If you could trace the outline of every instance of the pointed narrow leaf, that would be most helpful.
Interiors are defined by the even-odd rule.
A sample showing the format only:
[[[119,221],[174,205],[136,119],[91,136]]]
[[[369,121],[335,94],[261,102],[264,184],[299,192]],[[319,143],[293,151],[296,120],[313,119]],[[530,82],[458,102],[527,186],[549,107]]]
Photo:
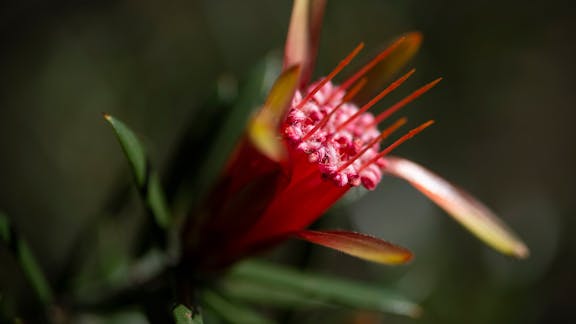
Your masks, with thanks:
[[[113,128],[120,143],[127,159],[128,160],[138,188],[141,195],[154,218],[157,225],[161,228],[165,229],[169,226],[171,219],[170,213],[166,203],[166,199],[157,174],[149,165],[145,151],[141,143],[133,131],[129,127],[119,120],[105,113],[104,117],[110,124]]]
[[[130,164],[138,186],[144,185],[146,176],[146,167],[147,163],[146,158],[146,154],[140,142],[137,137],[124,123],[108,114],[104,114],[104,118],[108,121],[113,128],[128,160]]]
[[[168,208],[164,192],[161,185],[160,180],[156,171],[151,171],[149,178],[147,191],[145,199],[149,209],[154,216],[156,222],[161,228],[166,229],[170,225],[171,221],[171,214]]]
[[[248,127],[248,134],[253,144],[265,155],[274,161],[278,161],[282,160],[285,154],[283,144],[278,133],[278,126],[291,102],[296,90],[300,69],[297,65],[282,73],[273,86],[264,105],[250,123]]]
[[[415,163],[401,158],[389,157],[386,160],[385,172],[406,180],[442,208],[450,215],[487,244],[500,252],[520,258],[526,258],[529,253],[527,246],[488,208],[465,192],[446,181],[430,171]]]
[[[368,82],[355,98],[355,101],[362,103],[370,99],[375,94],[385,87],[387,82],[402,68],[406,65],[419,50],[422,40],[422,34],[418,32],[412,32],[403,35],[397,42],[400,41],[395,49],[383,60],[371,69],[366,75]]]
[[[173,314],[176,324],[203,324],[202,316],[199,312],[195,313],[183,305],[179,305],[173,309]]]
[[[365,260],[383,264],[394,265],[405,263],[412,259],[412,253],[407,249],[392,244],[388,242],[375,237],[359,233],[336,230],[331,231],[302,231],[295,234],[295,236],[312,243],[337,250],[346,254],[360,258]]]
[[[6,215],[0,212],[0,242],[7,246],[19,264],[21,268],[34,290],[38,298],[44,305],[49,306],[53,300],[53,291],[33,253],[24,239],[20,236],[18,232],[13,226]]]
[[[240,264],[234,268],[224,282],[226,287],[226,280],[242,283],[256,285],[270,291],[281,291],[296,298],[307,299],[320,303],[395,314],[413,317],[420,316],[421,308],[416,304],[397,293],[369,284],[351,281],[329,276],[300,271],[287,267],[265,262],[255,261],[248,261]],[[278,301],[271,298],[269,301],[272,305]],[[261,299],[260,302],[266,303],[266,299]]]
[[[235,280],[229,278],[220,283],[225,295],[236,300],[259,306],[272,306],[282,308],[307,308],[334,307],[334,305],[311,298],[309,296],[290,289],[273,289],[268,285],[257,282],[253,282],[242,280]]]
[[[214,313],[229,323],[236,324],[272,324],[273,322],[255,311],[242,305],[232,303],[219,295],[213,291],[208,290],[203,293],[202,298],[207,307],[211,308]]]

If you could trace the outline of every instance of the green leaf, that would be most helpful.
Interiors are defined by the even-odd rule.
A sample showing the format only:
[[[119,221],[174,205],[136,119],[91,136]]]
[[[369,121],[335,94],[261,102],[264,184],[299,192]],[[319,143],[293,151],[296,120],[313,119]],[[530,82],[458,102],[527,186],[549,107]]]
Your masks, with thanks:
[[[235,324],[270,324],[275,323],[251,309],[238,304],[234,304],[220,296],[216,293],[212,291],[205,291],[202,297],[207,307],[213,310],[215,314],[216,314],[227,322]]]
[[[292,297],[299,295],[300,299],[293,299],[299,303],[305,298],[309,298],[321,303],[396,314],[416,317],[422,312],[420,307],[406,298],[396,293],[364,283],[355,282],[319,274],[303,272],[281,266],[262,262],[250,261],[242,263],[233,269],[228,277],[233,283],[244,282],[257,286],[261,289],[265,288],[269,291],[281,291]],[[289,302],[288,298],[280,299],[277,294],[270,294],[275,297],[270,299],[270,305],[282,301]],[[230,290],[231,294],[241,297],[241,292]],[[248,300],[256,300],[256,296],[248,296]],[[260,302],[266,303],[265,298],[258,298]]]
[[[131,167],[138,188],[141,195],[159,227],[163,229],[167,229],[171,222],[171,218],[169,210],[167,206],[165,196],[160,183],[158,175],[150,166],[143,146],[133,131],[121,121],[107,114],[103,115],[113,128]]]
[[[243,135],[246,129],[247,124],[253,112],[263,104],[269,90],[279,74],[279,61],[274,57],[268,57],[254,69],[246,82],[241,86],[239,98],[229,111],[225,112],[217,126],[220,131],[212,138],[204,139],[211,142],[210,148],[206,154],[196,173],[192,187],[195,193],[196,199],[202,199],[211,187],[216,181],[239,140]]]
[[[243,280],[236,280],[232,278],[228,278],[221,283],[221,287],[223,292],[227,297],[244,302],[257,305],[278,307],[283,308],[296,308],[300,309],[307,308],[317,308],[335,306],[315,299],[312,299],[307,296],[296,291],[285,289],[270,289],[270,285]]]
[[[194,313],[184,305],[179,305],[173,309],[173,314],[176,324],[203,324],[203,320],[201,314],[198,312]]]
[[[51,304],[53,299],[53,292],[42,270],[27,243],[19,234],[11,224],[7,216],[0,212],[0,240],[7,246],[19,263],[25,275],[34,289],[39,300],[46,305]]]
[[[224,75],[220,77],[214,86],[212,92],[206,100],[197,107],[186,123],[187,125],[167,163],[166,171],[165,191],[170,202],[174,209],[173,213],[176,217],[189,214],[192,205],[198,202],[202,198],[198,190],[198,181],[201,169],[204,168],[204,160],[214,148],[212,144],[219,133],[223,119],[236,103],[238,96],[238,82],[234,77]]]
[[[161,186],[160,180],[157,173],[154,171],[152,171],[149,178],[147,194],[145,198],[148,205],[151,211],[154,216],[157,223],[161,228],[165,229],[169,227],[172,218],[168,209],[165,196]]]
[[[280,73],[281,67],[281,62],[276,53],[266,56],[236,87],[235,79],[228,77],[222,77],[215,88],[214,93],[199,106],[189,122],[188,126],[169,160],[167,171],[166,191],[177,216],[193,214],[202,218],[197,207],[202,202],[216,181],[240,138],[242,137],[252,113],[264,103],[270,89]]]
[[[110,123],[114,130],[128,160],[130,164],[138,186],[142,186],[145,184],[146,176],[146,167],[147,163],[145,150],[135,134],[124,123],[108,114],[104,114],[104,118]]]

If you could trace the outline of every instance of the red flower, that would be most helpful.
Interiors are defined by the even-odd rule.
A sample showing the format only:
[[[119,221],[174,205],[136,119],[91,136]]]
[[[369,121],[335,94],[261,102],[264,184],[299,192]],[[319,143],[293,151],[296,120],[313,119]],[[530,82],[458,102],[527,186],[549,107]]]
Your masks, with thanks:
[[[316,50],[325,0],[296,0],[287,40],[283,72],[274,85],[267,100],[249,124],[245,137],[241,140],[225,171],[206,203],[203,220],[200,225],[191,220],[184,235],[186,241],[185,255],[199,267],[217,267],[229,264],[244,256],[291,236],[336,249],[349,254],[376,262],[393,264],[407,262],[412,257],[408,250],[367,235],[342,231],[309,231],[305,230],[352,187],[361,185],[370,190],[375,188],[384,173],[404,178],[479,237],[501,252],[521,257],[528,255],[527,247],[514,235],[484,206],[463,192],[417,164],[400,158],[387,156],[391,150],[433,123],[430,121],[410,131],[385,148],[379,144],[407,121],[403,117],[381,132],[377,128],[378,124],[438,83],[440,79],[431,82],[376,116],[367,111],[383,97],[398,87],[413,74],[412,70],[392,83],[361,107],[353,103],[353,98],[377,84],[385,69],[389,73],[408,59],[419,45],[421,37],[417,32],[404,36],[341,84],[336,86],[331,80],[362,50],[362,43],[328,75],[317,82],[308,85]]]

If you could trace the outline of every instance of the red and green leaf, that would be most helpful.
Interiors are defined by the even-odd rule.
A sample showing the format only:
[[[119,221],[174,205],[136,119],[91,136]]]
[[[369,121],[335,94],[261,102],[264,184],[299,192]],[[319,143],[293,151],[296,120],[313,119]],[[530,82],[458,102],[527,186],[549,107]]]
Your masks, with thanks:
[[[411,260],[412,254],[409,250],[372,236],[359,233],[338,230],[326,231],[308,231],[304,230],[295,234],[296,237],[322,246],[334,249],[349,255],[373,262],[391,265],[403,264]]]
[[[527,246],[487,207],[464,191],[451,184],[434,173],[415,163],[401,158],[393,157],[387,157],[385,171],[390,174],[406,180],[479,238],[492,247],[500,252],[520,258],[526,258],[529,253]]]

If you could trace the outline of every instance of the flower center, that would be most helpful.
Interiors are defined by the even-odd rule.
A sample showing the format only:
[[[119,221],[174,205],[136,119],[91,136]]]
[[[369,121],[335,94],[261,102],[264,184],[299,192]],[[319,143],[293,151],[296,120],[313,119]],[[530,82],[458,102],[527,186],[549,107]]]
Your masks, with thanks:
[[[304,92],[296,91],[286,118],[282,125],[282,133],[292,148],[306,154],[310,163],[315,163],[325,177],[332,180],[339,186],[357,186],[361,185],[372,191],[381,180],[382,170],[386,163],[384,156],[404,142],[431,125],[434,121],[429,121],[413,129],[379,152],[380,142],[405,123],[406,119],[402,118],[380,133],[376,126],[382,121],[435,86],[441,79],[441,77],[423,86],[374,117],[368,110],[384,97],[405,82],[416,70],[411,70],[393,82],[367,103],[359,108],[350,101],[364,85],[366,80],[361,78],[395,49],[402,40],[399,40],[368,63],[340,86],[334,86],[331,81],[359,52],[363,47],[362,43],[358,46],[326,77],[311,85]]]
[[[382,175],[381,170],[385,163],[382,157],[378,157],[380,146],[379,142],[382,138],[381,134],[376,127],[374,114],[367,112],[362,112],[358,115],[359,109],[356,105],[345,100],[346,92],[335,86],[330,82],[326,82],[316,93],[303,103],[303,94],[297,91],[283,126],[283,134],[293,148],[307,154],[309,162],[317,164],[321,172],[329,179],[341,186],[349,185],[356,186],[362,184],[368,189],[374,189],[380,181]],[[304,93],[309,93],[315,89],[318,84],[312,84]]]

